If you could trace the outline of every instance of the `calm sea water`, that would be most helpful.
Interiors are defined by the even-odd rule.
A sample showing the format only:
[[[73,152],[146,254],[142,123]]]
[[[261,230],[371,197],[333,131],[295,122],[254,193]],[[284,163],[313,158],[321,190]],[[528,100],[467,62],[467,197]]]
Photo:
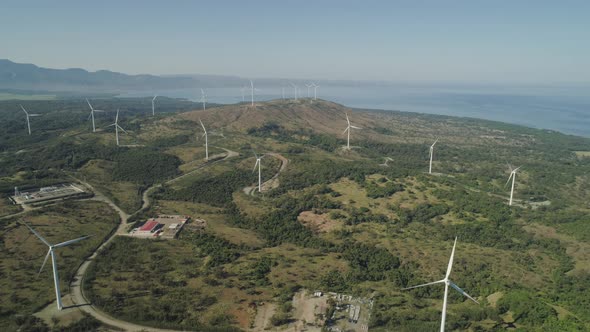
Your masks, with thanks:
[[[577,87],[546,88],[450,87],[398,86],[373,86],[366,84],[353,87],[349,86],[335,86],[323,85],[318,90],[318,98],[334,101],[350,107],[394,110],[485,119],[539,128],[554,130],[569,134],[590,137],[590,89]],[[208,102],[228,104],[242,101],[242,93],[240,88],[207,89]],[[196,101],[200,99],[200,89],[182,89],[178,90],[159,91],[158,94],[170,97],[185,98]],[[282,97],[282,87],[261,86],[254,100],[270,100]],[[146,92],[129,92],[122,95],[127,97],[136,96],[147,96]],[[291,87],[285,87],[286,98],[293,98],[295,90]],[[303,86],[298,93],[300,97],[307,97],[307,89]],[[249,101],[250,96],[247,90],[243,99]],[[313,96],[312,88],[309,95]]]

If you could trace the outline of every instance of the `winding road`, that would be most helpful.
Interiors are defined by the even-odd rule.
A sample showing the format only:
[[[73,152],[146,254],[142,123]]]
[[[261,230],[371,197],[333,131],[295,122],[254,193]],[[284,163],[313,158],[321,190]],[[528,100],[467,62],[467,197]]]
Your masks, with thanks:
[[[129,215],[124,211],[105,195],[95,189],[91,184],[76,178],[73,178],[85,186],[94,193],[94,197],[90,200],[100,201],[106,203],[120,215],[120,223],[116,230],[88,257],[84,261],[79,267],[70,285],[70,292],[63,297],[64,303],[72,303],[68,305],[61,312],[65,314],[69,311],[74,310],[80,310],[90,315],[104,324],[114,328],[126,331],[174,332],[175,330],[162,329],[144,326],[124,321],[113,317],[97,308],[88,301],[84,295],[83,290],[83,281],[90,265],[93,261],[110,242],[118,235],[125,235],[127,232]],[[206,163],[189,172],[167,181],[164,184],[168,184],[195,172],[203,168],[239,155],[239,153],[223,148],[226,152],[223,158],[212,162]],[[143,202],[141,208],[134,213],[135,214],[148,208],[152,204],[148,195],[163,184],[155,184],[144,191],[142,198]],[[54,306],[53,302],[41,311],[50,311],[50,316]],[[23,211],[17,214],[27,212]]]
[[[273,177],[266,181],[262,183],[262,191],[268,190],[274,188],[278,187],[278,177],[286,168],[289,162],[289,160],[283,156],[277,153],[269,153],[265,154],[276,158],[281,161],[281,166],[279,170]],[[243,188],[243,192],[248,195],[254,195],[256,190],[257,186],[248,186]]]

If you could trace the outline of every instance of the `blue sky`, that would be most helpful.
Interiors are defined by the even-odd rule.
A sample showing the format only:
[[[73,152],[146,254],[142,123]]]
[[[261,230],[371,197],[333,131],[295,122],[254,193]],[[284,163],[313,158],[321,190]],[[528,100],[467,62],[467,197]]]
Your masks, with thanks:
[[[128,73],[174,74],[191,73],[234,75],[249,77],[277,77],[325,79],[383,80],[420,82],[444,81],[461,82],[531,83],[590,82],[590,1],[466,1],[255,1],[4,1],[0,4],[1,58],[55,68],[81,67],[90,70],[106,69]]]

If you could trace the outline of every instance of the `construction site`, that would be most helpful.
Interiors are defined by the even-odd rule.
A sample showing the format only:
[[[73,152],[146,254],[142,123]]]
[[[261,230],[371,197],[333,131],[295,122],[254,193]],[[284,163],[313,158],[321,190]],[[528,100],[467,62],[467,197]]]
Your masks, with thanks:
[[[17,186],[15,189],[14,195],[10,196],[11,201],[15,204],[20,205],[31,205],[40,204],[56,200],[63,200],[73,198],[81,198],[93,195],[87,192],[81,185],[70,183],[63,183],[50,186],[26,190],[27,191],[20,191]]]
[[[158,215],[157,217],[146,220],[146,221],[130,231],[129,236],[141,238],[149,238],[174,239],[187,222],[190,220],[190,216],[174,215]]]

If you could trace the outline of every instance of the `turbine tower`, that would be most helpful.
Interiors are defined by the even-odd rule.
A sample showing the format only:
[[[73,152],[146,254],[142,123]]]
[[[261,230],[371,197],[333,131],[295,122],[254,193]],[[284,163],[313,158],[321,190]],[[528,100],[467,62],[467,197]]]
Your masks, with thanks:
[[[205,133],[201,136],[205,137],[205,142],[206,158],[205,157],[206,161],[210,160],[208,158],[208,139],[207,132],[205,128],[205,127],[200,119],[199,120],[199,121],[201,125],[204,132]]]
[[[289,84],[294,88],[294,100],[297,101],[298,99],[298,89],[297,85],[296,85],[292,83]]]
[[[207,95],[206,94],[204,90],[204,89],[201,88],[201,97],[200,102],[202,102],[203,106],[203,110],[206,110]]]
[[[258,156],[255,152],[256,162],[254,166],[253,171],[253,172],[255,171],[257,166],[258,166],[258,192],[261,192],[261,159],[264,158],[265,155]]]
[[[316,83],[312,83],[314,90],[314,100],[317,100],[317,89],[321,86],[314,84]]]
[[[437,138],[434,143],[430,146],[430,157],[429,170],[429,174],[433,173],[432,172],[432,171],[433,153],[435,144],[437,143],[439,139]]]
[[[106,127],[114,126],[116,130],[116,141],[118,147],[119,145],[119,129],[126,133],[127,133],[122,127],[118,125],[119,111],[119,109],[117,109],[116,118],[115,123],[112,124]]]
[[[28,131],[28,134],[31,135],[30,119],[29,119],[30,117],[41,116],[41,114],[29,114],[22,105],[19,105],[24,113],[26,114],[26,118]]]
[[[251,99],[251,106],[254,107],[255,107],[254,100],[254,95],[255,91],[260,91],[259,89],[255,88],[252,80],[250,80]]]
[[[516,167],[514,170],[510,164],[509,167],[511,171],[510,175],[505,185],[506,186],[510,181],[512,178],[512,182],[510,195],[509,206],[511,206],[513,201],[513,196],[515,185],[516,172],[523,166]]]
[[[61,300],[61,295],[59,281],[58,271],[54,249],[64,247],[76,243],[89,237],[89,236],[80,237],[76,239],[63,242],[58,244],[52,245],[39,234],[32,228],[28,224],[24,223],[27,228],[38,238],[46,245],[50,248],[49,249],[41,267],[38,274],[40,274],[44,267],[50,255],[51,256],[53,271],[54,284],[56,293],[57,303],[58,310],[62,310],[63,306]]]
[[[449,286],[450,286],[466,297],[478,304],[480,303],[469,295],[455,284],[449,278],[451,272],[457,239],[456,237],[454,243],[446,273],[445,278],[441,280],[419,285],[401,289],[406,290],[426,286],[441,283],[445,284],[444,298],[443,302],[441,324],[440,331],[444,332],[445,324],[447,303],[448,291]]]
[[[154,95],[153,99],[152,100],[152,115],[155,116],[155,101],[158,96],[159,95]]]
[[[347,122],[347,126],[345,130],[344,129],[343,134],[347,132],[347,149],[350,150],[350,135],[351,129],[362,129],[362,128],[351,125],[348,115],[345,112]]]
[[[94,113],[97,112],[104,112],[101,110],[95,110],[87,98],[86,100],[91,110],[89,117],[92,121],[92,124],[93,132],[96,132],[95,123],[95,118]]]

